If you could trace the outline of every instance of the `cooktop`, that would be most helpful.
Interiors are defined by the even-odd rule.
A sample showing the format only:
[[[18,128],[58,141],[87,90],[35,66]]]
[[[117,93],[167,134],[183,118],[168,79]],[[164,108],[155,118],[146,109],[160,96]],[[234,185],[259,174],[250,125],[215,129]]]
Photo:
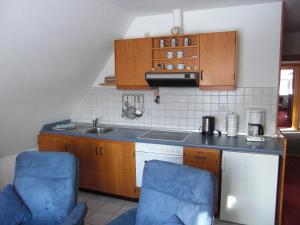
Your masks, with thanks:
[[[192,134],[189,132],[184,132],[166,131],[148,131],[139,136],[138,139],[142,139],[159,140],[168,141],[183,142]]]

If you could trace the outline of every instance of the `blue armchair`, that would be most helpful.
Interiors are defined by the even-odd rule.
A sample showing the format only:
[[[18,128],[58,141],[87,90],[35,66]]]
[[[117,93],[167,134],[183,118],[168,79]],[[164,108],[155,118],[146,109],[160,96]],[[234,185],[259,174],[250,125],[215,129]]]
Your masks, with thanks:
[[[78,180],[78,161],[75,156],[69,153],[56,152],[23,152],[17,156],[14,180],[14,188],[24,203],[29,209],[32,215],[31,220],[23,225],[83,225],[85,216],[87,211],[87,207],[85,203],[81,203],[77,204]]]
[[[107,225],[176,225],[213,225],[214,201],[214,196],[215,178],[210,172],[172,163],[153,160],[147,162],[145,165],[141,192],[139,204],[137,209],[131,209],[112,221]]]

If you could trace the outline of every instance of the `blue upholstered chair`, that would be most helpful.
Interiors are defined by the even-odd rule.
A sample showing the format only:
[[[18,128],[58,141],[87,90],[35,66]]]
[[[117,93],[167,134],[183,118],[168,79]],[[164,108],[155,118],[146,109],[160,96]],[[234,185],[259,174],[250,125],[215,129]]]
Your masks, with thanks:
[[[16,191],[30,211],[31,211],[32,217],[30,221],[22,225],[80,225],[84,224],[84,220],[87,210],[86,203],[81,203],[77,204],[78,176],[78,161],[75,156],[69,153],[56,152],[23,152],[17,156],[14,181],[14,187]]]
[[[132,209],[126,212],[116,219],[109,223],[109,225],[195,225],[213,225],[214,199],[215,178],[210,172],[172,163],[153,160],[147,162],[145,165],[140,199],[139,204],[137,209]]]

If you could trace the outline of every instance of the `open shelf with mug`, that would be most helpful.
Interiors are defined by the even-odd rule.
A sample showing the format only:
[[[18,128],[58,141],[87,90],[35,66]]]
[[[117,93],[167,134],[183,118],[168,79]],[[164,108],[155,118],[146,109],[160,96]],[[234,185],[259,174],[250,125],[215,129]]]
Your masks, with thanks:
[[[151,71],[164,72],[199,72],[199,34],[194,35],[186,35],[170,36],[156,37],[152,38],[151,64]]]

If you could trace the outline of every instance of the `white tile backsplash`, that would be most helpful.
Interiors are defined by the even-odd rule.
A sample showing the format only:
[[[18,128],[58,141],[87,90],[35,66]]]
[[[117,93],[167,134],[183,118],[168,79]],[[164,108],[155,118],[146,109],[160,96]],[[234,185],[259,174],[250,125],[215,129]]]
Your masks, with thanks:
[[[160,88],[160,95],[161,101],[159,105],[154,102],[153,91],[132,91],[118,90],[112,87],[93,87],[89,92],[81,103],[73,113],[71,119],[77,122],[90,122],[97,117],[101,117],[101,123],[110,124],[164,128],[182,129],[189,130],[198,130],[201,123],[201,117],[207,115],[211,115],[216,117],[216,128],[226,132],[226,115],[231,112],[236,112],[239,116],[239,133],[245,133],[246,109],[252,107],[264,108],[266,112],[265,129],[265,134],[274,134],[276,130],[275,126],[277,102],[277,87],[255,88],[251,87],[243,88],[238,88],[234,91],[203,91],[196,88]],[[122,93],[143,93],[145,97],[145,110],[144,115],[140,118],[133,120],[126,119],[121,117],[122,103]]]

